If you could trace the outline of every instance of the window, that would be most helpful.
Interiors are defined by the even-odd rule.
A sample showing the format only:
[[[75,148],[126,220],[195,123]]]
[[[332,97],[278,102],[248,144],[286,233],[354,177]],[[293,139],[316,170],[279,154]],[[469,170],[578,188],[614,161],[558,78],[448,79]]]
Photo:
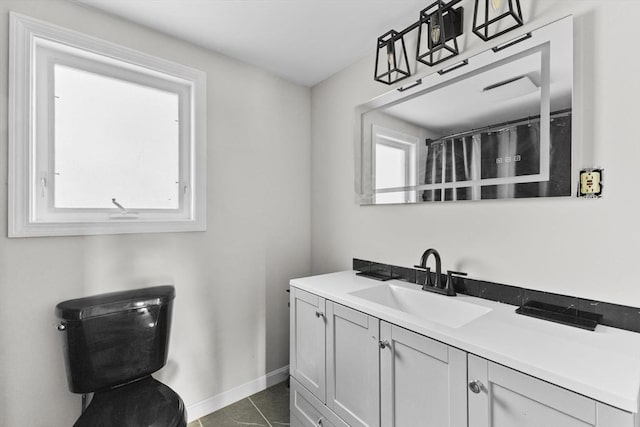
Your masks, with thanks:
[[[407,188],[416,186],[416,149],[418,138],[375,125],[372,128],[375,144],[374,162],[375,192],[375,201],[379,204],[385,204],[415,202],[415,188]]]
[[[9,237],[205,230],[206,127],[205,98],[206,75],[202,72],[23,16],[11,13],[10,114]]]

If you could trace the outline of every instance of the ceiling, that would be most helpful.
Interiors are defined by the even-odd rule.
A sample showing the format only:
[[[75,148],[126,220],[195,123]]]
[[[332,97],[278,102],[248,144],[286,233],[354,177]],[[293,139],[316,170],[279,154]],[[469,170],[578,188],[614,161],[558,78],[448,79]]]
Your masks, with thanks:
[[[78,3],[98,9],[259,67],[298,84],[312,86],[363,57],[374,54],[376,38],[391,29],[401,30],[417,20],[420,10],[429,5],[430,1],[419,0],[73,0]]]

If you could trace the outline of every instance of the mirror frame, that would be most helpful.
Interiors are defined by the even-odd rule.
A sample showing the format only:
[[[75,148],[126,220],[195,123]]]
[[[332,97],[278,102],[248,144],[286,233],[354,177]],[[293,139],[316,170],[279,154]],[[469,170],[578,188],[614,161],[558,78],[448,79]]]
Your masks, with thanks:
[[[419,76],[413,81],[374,98],[355,108],[354,140],[354,162],[356,202],[360,205],[375,205],[375,197],[376,193],[374,188],[375,176],[369,177],[364,175],[373,174],[372,156],[365,156],[365,146],[373,144],[372,140],[364,141],[368,132],[364,128],[364,114],[383,109],[417,97],[460,80],[479,70],[492,67],[495,63],[507,61],[514,56],[537,50],[542,53],[541,72],[550,74],[550,59],[560,54],[556,51],[571,51],[573,60],[573,16],[567,16],[535,29],[518,35],[512,39],[490,48],[475,55],[437,70],[430,70]],[[541,147],[549,147],[550,131],[550,92],[549,85],[542,85],[540,118],[541,128]],[[575,131],[572,130],[571,143],[571,194],[567,196],[556,196],[561,198],[573,197],[573,190],[578,181],[575,177],[576,163]],[[541,150],[541,164],[549,164],[549,149]],[[571,109],[573,112],[574,88],[574,79],[572,74],[571,88]],[[549,180],[548,168],[538,176],[543,180]],[[422,190],[420,185],[405,187],[406,191]],[[574,129],[574,115],[572,114],[572,129]],[[424,203],[418,201],[410,202],[401,203]],[[572,73],[575,68],[572,63]],[[547,92],[545,101],[545,87]]]

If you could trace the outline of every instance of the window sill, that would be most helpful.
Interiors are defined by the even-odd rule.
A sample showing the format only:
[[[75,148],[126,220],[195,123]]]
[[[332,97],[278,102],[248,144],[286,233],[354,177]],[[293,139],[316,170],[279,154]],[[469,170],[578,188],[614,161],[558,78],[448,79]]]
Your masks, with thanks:
[[[184,232],[206,231],[206,220],[196,221],[191,220],[179,221],[149,221],[130,219],[132,220],[113,220],[108,222],[90,223],[77,222],[75,223],[40,223],[18,224],[9,224],[8,238],[34,237],[75,236],[117,234]]]

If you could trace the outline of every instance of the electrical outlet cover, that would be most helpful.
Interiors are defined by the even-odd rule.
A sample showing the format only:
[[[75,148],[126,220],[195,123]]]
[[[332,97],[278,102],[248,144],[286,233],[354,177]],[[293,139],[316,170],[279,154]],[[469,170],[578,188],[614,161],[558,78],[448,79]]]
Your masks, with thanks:
[[[601,169],[589,168],[591,169],[584,169],[580,171],[579,190],[578,195],[581,197],[591,198],[602,197],[602,175],[603,170]]]

